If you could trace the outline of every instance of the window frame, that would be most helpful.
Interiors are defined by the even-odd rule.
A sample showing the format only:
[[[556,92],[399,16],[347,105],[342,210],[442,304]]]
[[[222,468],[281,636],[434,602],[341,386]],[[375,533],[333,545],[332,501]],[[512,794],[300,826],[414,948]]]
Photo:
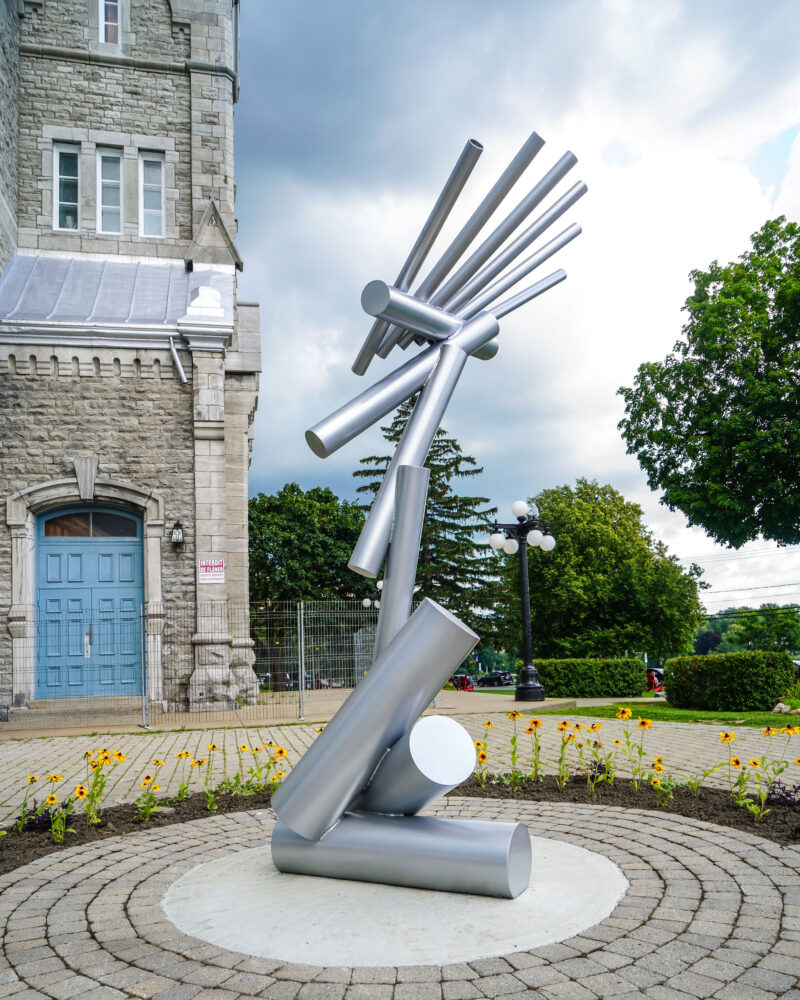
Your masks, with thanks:
[[[166,182],[165,155],[163,151],[156,151],[140,150],[138,157],[138,187],[139,217],[139,236],[148,239],[160,239],[165,237],[166,229]],[[145,214],[144,201],[145,186],[144,181],[144,165],[146,160],[156,161],[160,164],[161,186],[161,205],[160,210],[161,226],[159,234],[146,233],[144,225]],[[155,210],[146,210],[150,212]]]
[[[98,146],[96,150],[96,230],[99,234],[103,234],[120,236],[123,231],[124,222],[123,207],[124,158],[122,149],[115,147],[104,147]],[[103,229],[103,191],[102,160],[104,156],[108,157],[112,156],[118,160],[119,166],[119,178],[118,182],[119,194],[119,228],[115,230]],[[111,209],[115,206],[107,206]]]
[[[81,145],[77,143],[53,142],[53,229],[60,232],[73,233],[80,231],[82,222],[81,215]],[[62,153],[68,153],[76,156],[77,169],[76,182],[77,186],[76,223],[76,227],[61,227],[60,222],[60,205],[72,205],[72,202],[60,202],[60,182],[62,178],[60,159]]]
[[[121,34],[122,8],[124,0],[98,0],[98,36],[101,43],[118,47],[121,43]],[[116,7],[117,15],[116,28],[117,26],[117,42],[110,41],[106,36],[108,25],[114,22],[106,22],[106,2],[112,3]]]

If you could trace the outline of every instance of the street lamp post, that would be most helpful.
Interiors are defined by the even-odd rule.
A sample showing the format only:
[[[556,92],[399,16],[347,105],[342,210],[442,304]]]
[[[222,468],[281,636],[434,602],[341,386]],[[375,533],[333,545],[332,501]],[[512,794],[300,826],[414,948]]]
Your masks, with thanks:
[[[516,519],[514,523],[500,524],[495,520],[489,542],[492,549],[504,551],[508,555],[518,554],[519,584],[521,607],[523,650],[523,666],[519,674],[514,698],[519,701],[543,701],[545,696],[545,691],[533,666],[527,551],[528,544],[550,552],[555,546],[555,538],[550,534],[549,525],[539,525],[539,511],[535,504],[530,505],[524,501],[515,501],[512,505],[512,512]]]

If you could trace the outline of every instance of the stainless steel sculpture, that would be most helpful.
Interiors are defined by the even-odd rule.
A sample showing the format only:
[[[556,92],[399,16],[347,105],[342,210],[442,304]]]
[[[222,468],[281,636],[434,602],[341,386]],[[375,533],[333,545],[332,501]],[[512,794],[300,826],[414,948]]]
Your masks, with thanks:
[[[372,668],[271,799],[278,818],[271,842],[274,863],[282,871],[513,898],[529,886],[531,843],[523,825],[435,819],[414,815],[467,778],[474,765],[474,749],[467,733],[450,718],[418,718],[479,637],[429,598],[410,613],[429,477],[423,464],[469,356],[489,361],[497,352],[498,320],[567,278],[560,269],[500,302],[501,296],[581,233],[574,223],[512,268],[514,261],[588,190],[578,181],[518,235],[513,235],[577,162],[573,153],[565,153],[462,263],[458,263],[542,147],[544,141],[533,132],[415,291],[409,290],[483,149],[474,139],[467,143],[393,286],[377,280],[364,287],[361,306],[375,319],[352,368],[362,376],[376,356],[386,358],[395,346],[424,345],[424,350],[306,432],[307,442],[316,455],[325,458],[415,394],[419,395],[348,564],[354,572],[374,579],[387,559]]]

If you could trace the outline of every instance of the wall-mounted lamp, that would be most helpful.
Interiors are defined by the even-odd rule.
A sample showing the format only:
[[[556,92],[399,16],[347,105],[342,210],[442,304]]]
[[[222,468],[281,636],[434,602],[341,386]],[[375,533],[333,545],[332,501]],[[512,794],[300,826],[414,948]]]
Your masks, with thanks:
[[[180,521],[176,520],[171,532],[171,542],[174,546],[178,546],[184,544],[184,530]]]

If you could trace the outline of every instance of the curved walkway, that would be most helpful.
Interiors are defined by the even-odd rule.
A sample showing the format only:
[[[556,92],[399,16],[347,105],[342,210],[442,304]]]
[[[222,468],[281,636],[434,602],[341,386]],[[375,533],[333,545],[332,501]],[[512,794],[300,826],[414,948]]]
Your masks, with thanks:
[[[714,997],[720,1000],[800,1000],[800,852],[745,834],[678,817],[609,807],[486,801],[452,797],[431,812],[437,815],[526,821],[533,835],[565,840],[604,855],[621,867],[631,887],[610,917],[580,935],[556,945],[452,966],[322,968],[247,957],[183,935],[165,917],[160,904],[167,887],[185,872],[206,861],[258,845],[268,837],[275,818],[270,810],[213,817],[65,850],[0,877],[0,997],[105,1000],[158,997],[162,1000],[223,1000],[255,996],[280,1000],[456,1000],[537,997],[554,1000],[647,997],[659,1000]],[[347,916],[342,914],[342,932],[347,934]]]

